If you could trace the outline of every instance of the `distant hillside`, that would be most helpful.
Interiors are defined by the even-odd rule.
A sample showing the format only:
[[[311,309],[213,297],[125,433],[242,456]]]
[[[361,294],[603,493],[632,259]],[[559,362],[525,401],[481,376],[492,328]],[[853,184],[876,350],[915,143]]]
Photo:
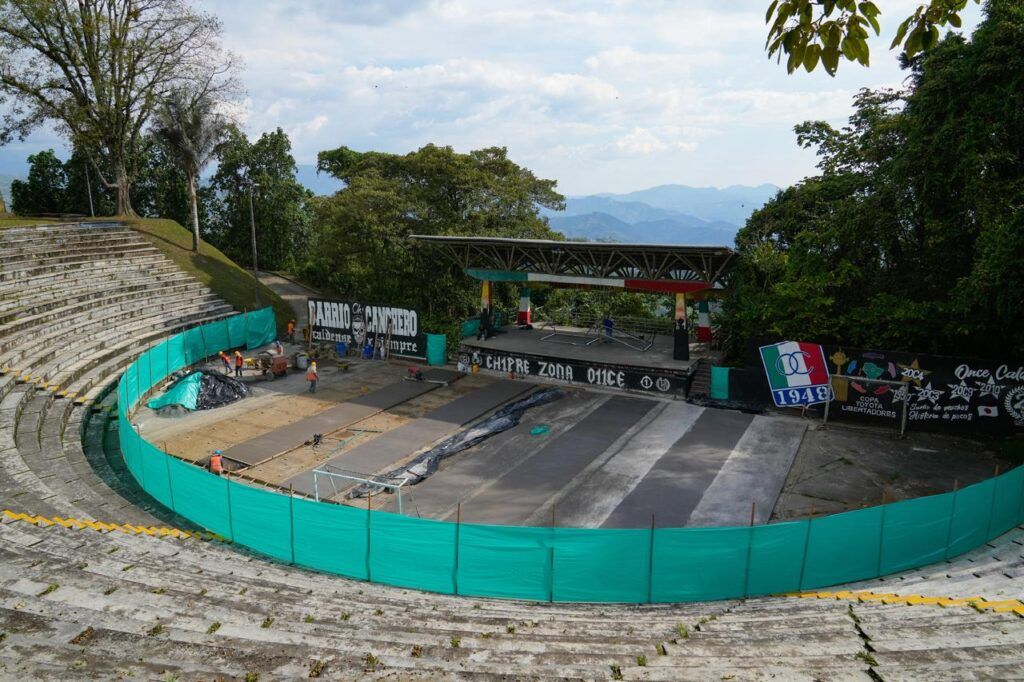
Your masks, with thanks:
[[[643,243],[660,243],[698,245],[733,245],[736,229],[735,225],[718,221],[713,222],[679,214],[673,217],[629,223],[607,213],[595,212],[581,215],[549,217],[551,227],[572,239],[584,239],[590,241],[605,241]]]
[[[565,211],[558,212],[550,211],[546,209],[542,210],[542,214],[549,217],[583,216],[588,214],[599,213],[611,216],[626,223],[633,223],[657,220],[680,216],[679,212],[655,207],[641,202],[623,201],[603,196],[592,195],[581,197],[571,197],[567,198]]]
[[[699,188],[680,185],[664,185],[625,194],[601,194],[595,196],[622,202],[640,202],[655,208],[683,213],[707,220],[720,220],[738,225],[743,225],[752,212],[762,206],[780,190],[770,183],[755,187],[743,186],[732,186],[720,189],[712,187],[703,187]]]
[[[732,245],[737,231],[754,210],[758,209],[780,189],[771,184],[756,187],[733,186],[722,189],[712,188],[696,188],[680,185],[666,185],[625,194],[601,194],[567,198],[565,211],[558,212],[542,209],[541,214],[548,217],[552,228],[573,239],[704,245]]]

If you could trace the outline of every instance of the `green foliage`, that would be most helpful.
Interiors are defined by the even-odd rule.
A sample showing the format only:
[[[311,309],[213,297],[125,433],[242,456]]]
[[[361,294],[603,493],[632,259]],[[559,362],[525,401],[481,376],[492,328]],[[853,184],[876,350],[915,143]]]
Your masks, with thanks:
[[[841,57],[868,67],[870,58],[868,39],[871,31],[877,36],[882,32],[879,17],[882,13],[876,3],[869,1],[835,0],[773,0],[768,8],[765,19],[769,26],[766,49],[781,62],[783,54],[787,55],[787,72],[792,73],[800,67],[811,73],[820,62],[828,73],[835,76]],[[931,0],[926,4],[922,4],[899,25],[890,49],[902,46],[904,55],[909,59],[939,43],[939,26],[961,27],[960,13],[970,0]]]
[[[140,216],[173,220],[183,225],[192,225],[188,192],[188,179],[183,169],[174,159],[163,140],[155,136],[147,136],[142,148],[139,173],[132,191],[134,205]],[[205,224],[207,212],[208,193],[201,192],[198,208],[201,223]],[[112,211],[112,207],[110,212],[101,212],[97,211],[97,215],[109,215]]]
[[[58,159],[51,148],[28,156],[29,172],[26,180],[15,179],[11,185],[12,211],[19,215],[27,215],[65,212],[65,195],[67,187],[67,178],[63,162]]]
[[[990,2],[986,17],[969,43],[959,36],[949,36],[913,64],[907,92],[861,91],[848,126],[838,131],[822,121],[797,125],[799,144],[817,149],[822,173],[784,191],[754,214],[736,237],[740,256],[731,280],[732,294],[725,303],[722,324],[729,349],[738,356],[746,339],[784,337],[894,349],[1005,358],[1024,355],[1024,109],[1024,7],[1019,2]]]
[[[261,269],[274,270],[291,268],[305,250],[309,240],[309,214],[307,206],[312,196],[296,179],[296,166],[288,136],[279,128],[271,133],[264,133],[256,142],[250,142],[239,129],[232,127],[217,154],[218,169],[209,184],[210,233],[208,239],[237,262],[251,266],[250,191],[257,238],[257,260]]]
[[[116,214],[134,215],[129,191],[136,178],[143,132],[156,105],[172,90],[188,86],[218,99],[235,91],[233,60],[220,45],[221,25],[214,16],[196,11],[187,0],[166,0],[156,3],[122,2],[118,0],[95,0],[77,3],[30,0],[6,0],[0,4],[0,84],[0,143],[25,136],[48,120],[75,146],[85,151],[105,186],[116,191]]]
[[[113,215],[116,209],[116,194],[100,182],[89,158],[76,148],[67,162],[62,162],[51,149],[28,156],[29,170],[27,179],[12,181],[13,211],[21,215],[52,214],[66,214],[106,216]],[[138,172],[133,194],[138,215],[149,217],[166,217],[186,224],[190,223],[186,175],[170,158],[166,146],[154,136],[146,136],[140,145],[140,152],[136,160]],[[206,213],[200,203],[200,216]],[[90,211],[90,192],[92,203]]]
[[[660,295],[607,290],[594,290],[555,288],[531,288],[531,298],[538,318],[560,324],[570,324],[579,319],[600,318],[607,315],[614,319],[623,318],[653,318],[666,311],[673,309],[674,303]]]
[[[198,251],[201,237],[197,190],[199,174],[208,163],[217,147],[228,131],[228,124],[225,118],[217,112],[217,102],[203,91],[196,92],[185,88],[177,88],[168,93],[163,103],[156,111],[151,135],[160,141],[167,155],[184,174],[190,212],[188,223],[193,231],[193,251]]]
[[[538,206],[564,209],[564,198],[555,191],[556,182],[542,179],[508,159],[505,148],[487,148],[460,155],[448,147],[429,145],[409,154],[359,153],[344,147],[319,154],[319,169],[344,181],[345,187],[333,196],[314,199],[310,247],[299,274],[318,287],[344,297],[417,308],[424,317],[423,327],[433,332],[448,333],[458,338],[458,321],[478,311],[479,284],[469,279],[456,265],[438,260],[437,254],[410,239],[410,234],[463,235],[561,239],[538,214]],[[497,286],[495,292],[498,309],[512,307],[519,295],[512,286]]]

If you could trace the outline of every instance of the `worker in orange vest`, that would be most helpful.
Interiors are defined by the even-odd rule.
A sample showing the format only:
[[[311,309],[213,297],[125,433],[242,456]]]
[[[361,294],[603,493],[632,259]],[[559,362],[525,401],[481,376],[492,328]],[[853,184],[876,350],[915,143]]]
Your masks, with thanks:
[[[224,370],[225,374],[230,375],[231,371],[231,362],[229,357],[221,350],[218,354],[224,365]]]
[[[294,335],[295,331],[295,320],[293,319],[287,323],[287,330],[286,339],[291,343],[295,343],[295,339]]]
[[[236,350],[234,354],[235,358],[235,378],[242,378],[242,373],[244,362],[244,358],[240,351]]]
[[[215,450],[210,458],[209,465],[210,472],[218,476],[222,475],[224,470],[223,467],[222,454],[220,450]]]

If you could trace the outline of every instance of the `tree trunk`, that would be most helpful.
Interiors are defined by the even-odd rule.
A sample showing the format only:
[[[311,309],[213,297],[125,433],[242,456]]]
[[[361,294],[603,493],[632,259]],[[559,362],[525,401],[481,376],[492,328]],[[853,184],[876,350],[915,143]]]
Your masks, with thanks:
[[[198,254],[200,241],[200,230],[198,214],[198,206],[196,189],[195,184],[195,175],[189,172],[188,177],[188,187],[191,212],[193,237],[192,242],[192,250]]]
[[[116,164],[116,171],[115,184],[117,192],[117,214],[127,216],[133,217],[137,215],[131,205],[130,192],[130,180],[123,161]]]

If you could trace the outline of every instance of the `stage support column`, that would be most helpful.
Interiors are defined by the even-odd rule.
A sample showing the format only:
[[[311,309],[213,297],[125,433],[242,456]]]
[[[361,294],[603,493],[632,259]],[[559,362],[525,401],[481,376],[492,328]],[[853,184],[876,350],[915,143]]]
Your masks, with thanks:
[[[697,341],[703,343],[710,343],[712,339],[712,335],[710,321],[710,312],[709,303],[706,299],[698,302],[698,318]]]
[[[491,305],[491,284],[488,280],[483,280],[481,290],[481,309],[488,309]]]
[[[520,291],[520,299],[517,320],[517,325],[531,325],[531,308],[530,289],[527,287],[522,287]]]
[[[686,306],[685,293],[678,291],[675,295],[675,313],[674,317],[675,321],[674,340],[673,359],[678,360],[689,360],[689,336],[686,315]]]

